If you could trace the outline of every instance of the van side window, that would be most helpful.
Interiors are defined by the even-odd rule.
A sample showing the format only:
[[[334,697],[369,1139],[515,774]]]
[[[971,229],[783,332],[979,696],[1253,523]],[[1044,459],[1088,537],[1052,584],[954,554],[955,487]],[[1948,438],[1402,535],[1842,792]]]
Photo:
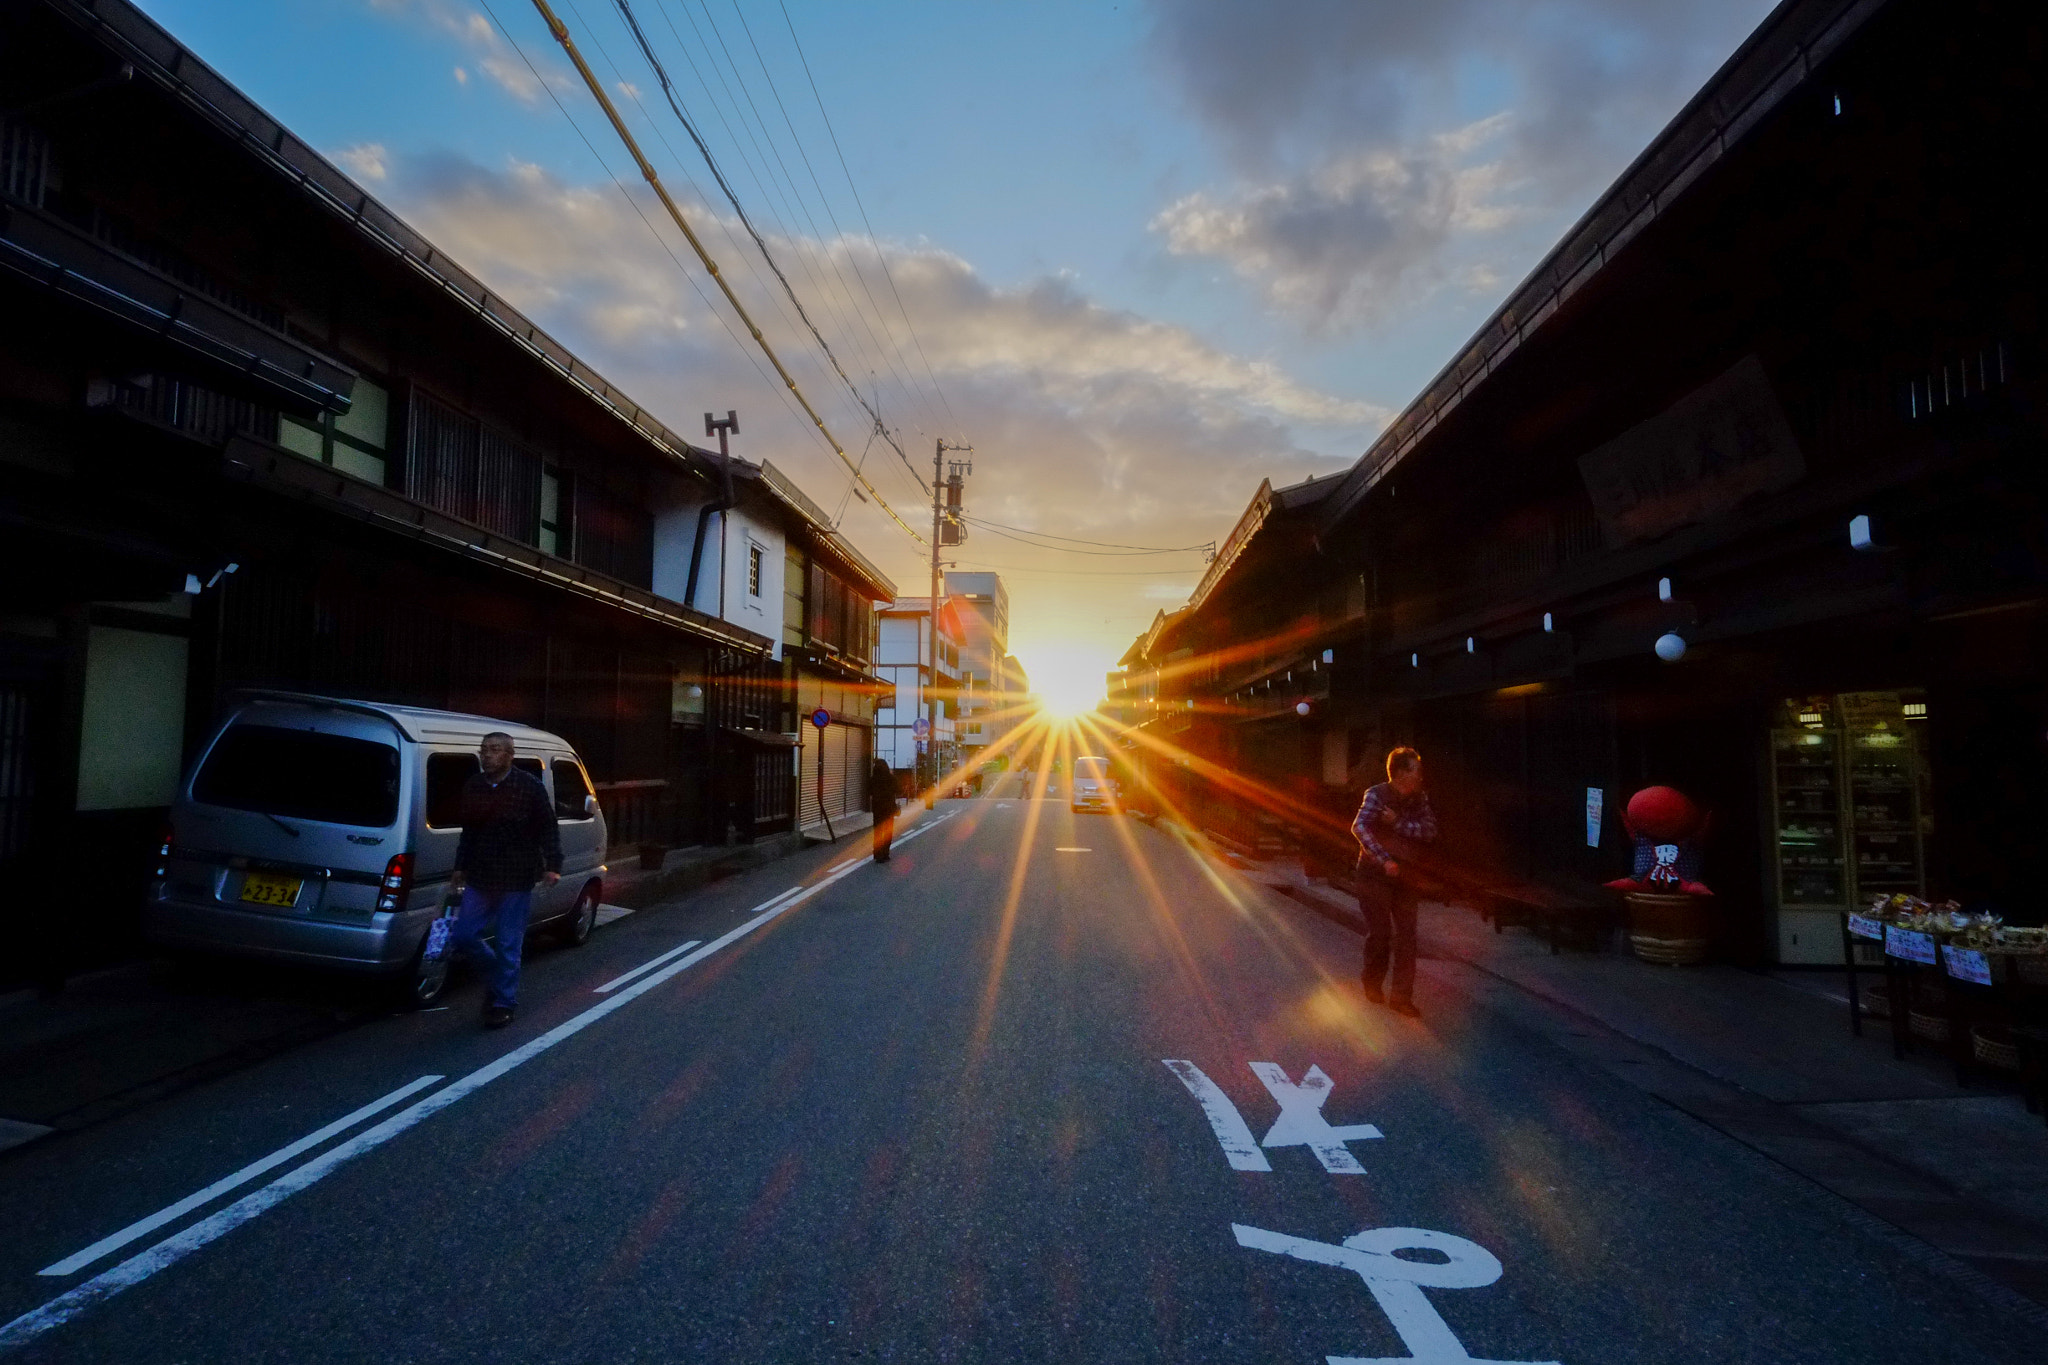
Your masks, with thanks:
[[[542,781],[544,788],[546,784],[543,772],[543,765],[540,759],[529,757],[514,757],[513,766],[522,770]]]
[[[578,764],[568,759],[556,758],[553,762],[555,781],[554,805],[558,818],[580,820],[592,818],[585,808],[585,798],[591,795],[591,790],[583,772]]]
[[[469,777],[481,770],[476,754],[464,753],[432,753],[426,757],[426,823],[431,828],[459,828],[461,824],[461,799],[463,787]]]

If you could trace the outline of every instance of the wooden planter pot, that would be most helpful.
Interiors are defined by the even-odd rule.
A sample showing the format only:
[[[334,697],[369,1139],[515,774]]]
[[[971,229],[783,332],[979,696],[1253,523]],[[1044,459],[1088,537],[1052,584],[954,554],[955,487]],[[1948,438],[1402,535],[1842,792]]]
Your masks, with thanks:
[[[1668,965],[1698,964],[1708,958],[1714,918],[1711,902],[1707,898],[1681,894],[1630,892],[1625,894],[1631,948],[1644,961]]]

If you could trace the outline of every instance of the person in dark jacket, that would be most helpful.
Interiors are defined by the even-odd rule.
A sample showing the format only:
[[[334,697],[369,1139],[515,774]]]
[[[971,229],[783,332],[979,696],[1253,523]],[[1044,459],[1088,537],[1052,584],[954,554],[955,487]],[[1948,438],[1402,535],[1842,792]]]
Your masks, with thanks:
[[[1357,870],[1358,898],[1366,929],[1362,978],[1366,998],[1412,1018],[1418,1014],[1412,998],[1416,959],[1417,893],[1413,869],[1402,864],[1416,861],[1437,838],[1437,823],[1422,781],[1422,756],[1410,747],[1391,750],[1386,760],[1387,782],[1368,788],[1351,828],[1361,848]],[[1383,994],[1381,983],[1388,975],[1391,959],[1391,977]]]
[[[872,764],[868,785],[869,805],[873,820],[873,857],[875,862],[885,862],[889,860],[898,806],[898,781],[895,773],[884,758],[877,757]]]
[[[563,859],[556,817],[541,779],[514,766],[515,746],[510,735],[495,731],[483,737],[479,749],[481,771],[467,779],[461,798],[462,831],[451,884],[461,897],[452,936],[457,952],[477,960],[486,974],[487,988],[483,1022],[489,1028],[500,1028],[513,1021],[523,943],[536,882],[552,888],[559,880]],[[482,938],[495,923],[495,946]]]

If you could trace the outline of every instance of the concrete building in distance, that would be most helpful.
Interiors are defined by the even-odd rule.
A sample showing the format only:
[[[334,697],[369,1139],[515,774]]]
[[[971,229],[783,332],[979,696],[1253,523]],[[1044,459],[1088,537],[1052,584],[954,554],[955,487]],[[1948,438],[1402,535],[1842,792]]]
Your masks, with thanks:
[[[923,787],[959,764],[957,731],[963,637],[961,614],[942,598],[939,613],[935,678],[929,649],[933,614],[929,597],[900,597],[879,612],[875,672],[883,682],[874,717],[876,750],[900,775]],[[933,727],[922,743],[916,731],[920,719]]]
[[[995,753],[991,761],[999,770],[1012,762],[1001,743],[1025,712],[1030,686],[1022,668],[1008,651],[1009,600],[1000,575],[992,572],[948,572],[943,579],[948,601],[956,608],[962,632],[958,736],[963,760],[971,771],[980,769],[983,753]]]

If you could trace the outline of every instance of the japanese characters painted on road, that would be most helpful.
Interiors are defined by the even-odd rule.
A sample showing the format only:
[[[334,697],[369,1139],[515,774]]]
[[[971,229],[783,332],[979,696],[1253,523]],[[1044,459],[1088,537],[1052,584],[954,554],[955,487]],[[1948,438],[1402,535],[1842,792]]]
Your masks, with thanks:
[[[1502,1274],[1501,1264],[1488,1250],[1467,1239],[1434,1230],[1394,1227],[1364,1230],[1335,1245],[1232,1223],[1238,1245],[1358,1273],[1411,1355],[1403,1357],[1327,1356],[1327,1365],[1559,1365],[1554,1362],[1487,1361],[1471,1357],[1423,1292],[1423,1288],[1481,1288],[1495,1283]],[[1405,1260],[1397,1252],[1430,1251],[1448,1258],[1440,1263]]]
[[[1271,1172],[1271,1166],[1260,1148],[1307,1147],[1331,1174],[1362,1175],[1366,1171],[1345,1145],[1351,1141],[1382,1138],[1375,1125],[1332,1126],[1320,1112],[1333,1088],[1333,1081],[1313,1063],[1297,1085],[1277,1063],[1253,1062],[1248,1065],[1282,1109],[1262,1142],[1255,1142],[1247,1123],[1227,1095],[1191,1061],[1162,1059],[1200,1105],[1233,1170]]]
[[[1326,1170],[1334,1174],[1365,1174],[1365,1169],[1345,1145],[1349,1141],[1382,1138],[1381,1132],[1372,1124],[1333,1127],[1320,1113],[1333,1088],[1333,1082],[1318,1066],[1311,1064],[1299,1085],[1291,1081],[1282,1067],[1270,1062],[1252,1062],[1250,1068],[1281,1107],[1281,1114],[1260,1144],[1264,1147],[1307,1146]]]

